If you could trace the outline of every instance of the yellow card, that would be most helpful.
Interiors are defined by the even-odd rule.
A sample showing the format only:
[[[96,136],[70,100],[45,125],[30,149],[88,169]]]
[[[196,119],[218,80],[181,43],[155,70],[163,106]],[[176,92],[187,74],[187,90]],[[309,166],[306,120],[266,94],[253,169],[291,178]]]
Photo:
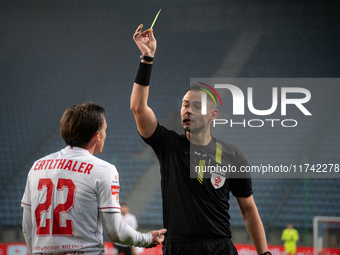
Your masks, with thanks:
[[[160,9],[156,16],[155,17],[155,18],[150,28],[151,29],[152,29],[157,19],[159,14],[160,14],[161,10],[162,9]]]

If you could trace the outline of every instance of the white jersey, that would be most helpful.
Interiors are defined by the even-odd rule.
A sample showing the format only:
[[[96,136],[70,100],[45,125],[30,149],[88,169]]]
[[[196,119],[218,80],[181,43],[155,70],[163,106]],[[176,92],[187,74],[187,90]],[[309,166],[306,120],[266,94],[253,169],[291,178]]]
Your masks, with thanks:
[[[33,253],[40,254],[60,253],[79,254],[88,253],[99,254],[104,253],[103,236],[103,228],[99,216],[99,211],[106,212],[120,212],[119,195],[119,177],[115,166],[92,155],[87,150],[77,147],[68,147],[36,161],[33,165],[28,175],[25,191],[21,203],[23,208],[30,208],[32,219],[32,245]]]

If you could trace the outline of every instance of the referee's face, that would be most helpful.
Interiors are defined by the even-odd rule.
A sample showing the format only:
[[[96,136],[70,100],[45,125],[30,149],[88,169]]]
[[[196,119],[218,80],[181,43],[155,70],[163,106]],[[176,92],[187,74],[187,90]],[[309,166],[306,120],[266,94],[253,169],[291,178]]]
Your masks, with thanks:
[[[183,98],[182,102],[181,113],[181,117],[182,123],[184,130],[194,134],[199,132],[203,130],[209,130],[210,124],[210,114],[209,108],[210,110],[209,103],[207,106],[207,110],[208,114],[202,116],[201,109],[201,103],[202,93],[206,92],[193,90],[187,92]]]

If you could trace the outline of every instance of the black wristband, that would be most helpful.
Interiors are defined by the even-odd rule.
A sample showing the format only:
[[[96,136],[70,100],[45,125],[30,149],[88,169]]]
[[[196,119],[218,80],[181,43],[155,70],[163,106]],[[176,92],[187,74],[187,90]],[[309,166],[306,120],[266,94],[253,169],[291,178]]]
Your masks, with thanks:
[[[264,253],[259,255],[272,255],[271,252],[267,251]]]
[[[147,61],[148,62],[152,62],[154,59],[154,57],[140,55],[140,59],[143,60]]]
[[[140,62],[134,81],[136,83],[140,85],[147,86],[149,86],[151,77],[152,67],[154,65]]]

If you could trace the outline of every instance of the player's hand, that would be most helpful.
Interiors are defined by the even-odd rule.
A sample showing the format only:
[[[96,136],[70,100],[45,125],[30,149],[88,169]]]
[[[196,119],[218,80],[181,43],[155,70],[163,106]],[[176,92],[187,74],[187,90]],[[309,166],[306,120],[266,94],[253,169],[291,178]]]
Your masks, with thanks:
[[[152,243],[148,246],[145,248],[151,248],[155,247],[160,244],[164,241],[164,234],[168,231],[165,229],[160,229],[162,230],[158,230],[150,231],[150,232],[152,235]]]
[[[136,30],[133,36],[133,39],[140,50],[143,56],[147,56],[154,57],[157,46],[157,43],[155,38],[153,34],[153,30],[152,29],[148,29],[142,32],[142,29],[143,25],[141,24]]]

